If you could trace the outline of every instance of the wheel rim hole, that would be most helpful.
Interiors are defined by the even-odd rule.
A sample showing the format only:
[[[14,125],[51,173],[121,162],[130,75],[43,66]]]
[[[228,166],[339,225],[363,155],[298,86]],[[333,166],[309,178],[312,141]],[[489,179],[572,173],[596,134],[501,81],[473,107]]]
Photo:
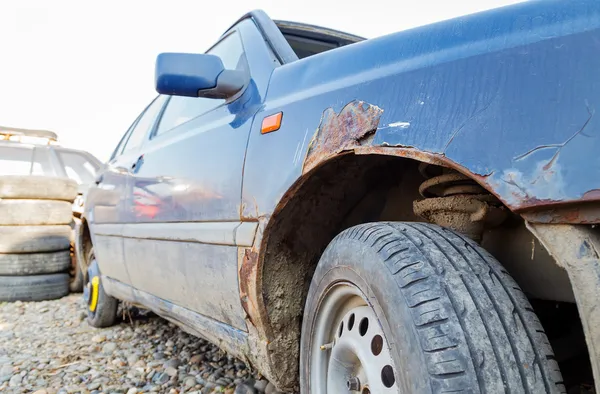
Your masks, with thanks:
[[[385,387],[389,388],[393,386],[395,382],[395,379],[393,369],[390,365],[385,365],[382,370],[381,375],[382,382]]]
[[[369,389],[370,388],[364,387],[361,393],[362,394],[369,394],[371,393]]]
[[[363,336],[367,333],[369,324],[369,322],[368,318],[364,317],[360,322],[359,327],[359,333],[362,337]]]
[[[383,348],[383,338],[379,335],[375,335],[377,336],[374,336],[371,342],[371,350],[373,354],[373,355],[378,356],[381,352]]]
[[[344,328],[344,324],[343,321],[342,321],[339,328],[339,334],[337,334],[341,337],[343,333]]]
[[[355,320],[355,316],[354,313],[350,315],[348,322],[347,328],[350,332],[351,331],[354,325]]]

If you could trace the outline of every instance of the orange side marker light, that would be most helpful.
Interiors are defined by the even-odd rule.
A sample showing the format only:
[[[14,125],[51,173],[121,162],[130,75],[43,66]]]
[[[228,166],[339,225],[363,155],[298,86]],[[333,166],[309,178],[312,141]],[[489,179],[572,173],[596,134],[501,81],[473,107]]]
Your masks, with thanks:
[[[278,112],[278,113],[265,117],[262,122],[261,133],[264,134],[271,132],[276,131],[280,128],[281,124],[282,116],[282,112]]]

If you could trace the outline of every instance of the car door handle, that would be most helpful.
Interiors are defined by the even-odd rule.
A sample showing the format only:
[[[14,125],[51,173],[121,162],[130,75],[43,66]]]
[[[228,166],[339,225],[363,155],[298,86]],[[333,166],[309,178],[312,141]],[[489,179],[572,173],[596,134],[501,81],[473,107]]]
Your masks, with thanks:
[[[132,173],[136,173],[139,170],[143,163],[144,155],[140,155],[138,159],[133,163],[131,167],[131,171]]]

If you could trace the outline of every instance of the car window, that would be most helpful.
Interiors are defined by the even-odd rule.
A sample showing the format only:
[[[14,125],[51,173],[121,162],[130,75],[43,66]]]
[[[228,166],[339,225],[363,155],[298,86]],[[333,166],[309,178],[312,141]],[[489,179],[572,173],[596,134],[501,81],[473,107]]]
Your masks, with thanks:
[[[123,153],[139,147],[141,146],[148,132],[155,123],[157,118],[161,111],[165,101],[168,96],[158,95],[146,109],[137,122],[134,127],[128,138],[124,148]]]
[[[191,97],[172,96],[169,101],[160,121],[157,129],[154,135],[159,135],[176,127],[219,106],[224,103],[225,99],[215,99]],[[207,53],[221,57],[225,69],[247,70],[247,65],[242,44],[238,33],[235,31],[223,39],[210,49]]]
[[[77,152],[61,151],[57,151],[57,152],[68,177],[74,180],[79,184],[89,184],[93,182],[95,178],[96,170],[95,166],[89,161],[85,155]]]
[[[17,147],[6,147],[0,146],[0,175],[30,175],[32,165],[33,148]]]
[[[15,146],[0,146],[0,175],[41,175],[50,176],[55,175],[52,165],[48,157],[47,151],[43,149],[34,149],[33,147]]]

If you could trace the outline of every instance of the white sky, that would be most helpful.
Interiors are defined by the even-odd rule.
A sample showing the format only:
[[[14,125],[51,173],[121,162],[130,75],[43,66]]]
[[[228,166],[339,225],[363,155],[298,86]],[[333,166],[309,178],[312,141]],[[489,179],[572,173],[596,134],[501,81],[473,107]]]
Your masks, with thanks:
[[[95,2],[76,0],[0,0],[0,125],[29,128],[41,128],[56,131],[63,145],[89,151],[102,160],[106,160],[129,125],[156,94],[153,84],[155,56],[164,51],[203,52],[236,20],[248,11],[261,8],[273,18],[316,24],[371,38],[444,19],[518,2],[519,0],[317,0],[286,1],[282,0],[227,1],[191,0],[108,0]]]

